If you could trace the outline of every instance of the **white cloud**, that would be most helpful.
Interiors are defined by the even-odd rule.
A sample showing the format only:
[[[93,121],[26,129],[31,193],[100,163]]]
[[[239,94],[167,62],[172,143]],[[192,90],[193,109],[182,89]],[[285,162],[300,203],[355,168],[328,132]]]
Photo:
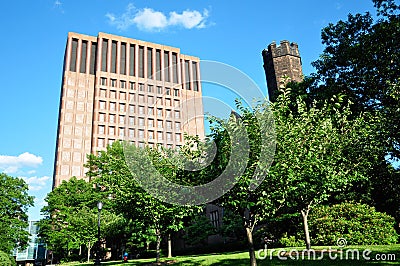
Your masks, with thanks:
[[[48,183],[51,178],[48,176],[39,177],[33,176],[35,177],[22,177],[28,185],[30,191],[38,191],[44,188]]]
[[[0,171],[2,171],[6,173],[13,173],[17,172],[20,168],[27,167],[36,167],[42,164],[43,161],[42,157],[31,154],[27,152],[26,152],[18,156],[16,156],[0,155]]]
[[[206,21],[208,17],[208,10],[205,9],[202,14],[198,11],[192,11],[188,10],[184,11],[180,14],[173,12],[170,13],[169,24],[172,25],[180,25],[187,29],[198,28],[204,28],[206,25]]]
[[[137,12],[133,19],[133,21],[139,29],[148,31],[159,30],[164,28],[168,26],[168,22],[167,18],[162,12],[156,11],[150,8],[144,8],[144,9]]]
[[[171,12],[167,15],[160,11],[157,11],[151,8],[147,8],[139,9],[135,8],[133,4],[128,4],[126,11],[122,15],[118,16],[112,13],[107,13],[106,16],[110,24],[121,30],[125,30],[134,25],[140,30],[149,31],[159,31],[167,28],[171,26],[181,26],[186,29],[201,28],[205,28],[207,25],[207,20],[209,13],[207,9],[204,9],[203,13],[196,10],[186,10],[181,13],[177,13],[176,11]]]

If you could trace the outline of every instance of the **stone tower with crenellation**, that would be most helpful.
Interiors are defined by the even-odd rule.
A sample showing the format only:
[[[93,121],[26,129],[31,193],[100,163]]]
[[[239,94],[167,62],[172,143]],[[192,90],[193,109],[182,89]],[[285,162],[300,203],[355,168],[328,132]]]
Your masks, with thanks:
[[[272,102],[275,100],[277,95],[277,91],[282,81],[282,76],[288,76],[290,81],[294,81],[299,82],[303,80],[302,66],[301,59],[297,43],[287,41],[287,40],[281,41],[279,47],[274,41],[267,47],[269,48],[263,50],[262,53],[268,89],[269,98]]]

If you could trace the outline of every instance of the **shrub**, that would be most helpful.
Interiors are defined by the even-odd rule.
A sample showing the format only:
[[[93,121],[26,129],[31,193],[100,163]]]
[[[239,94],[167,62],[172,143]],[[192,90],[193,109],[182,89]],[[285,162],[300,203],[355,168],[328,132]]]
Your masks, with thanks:
[[[11,256],[6,253],[2,251],[0,251],[0,266],[15,266],[16,264],[15,260]]]
[[[286,232],[279,240],[278,243],[284,247],[297,247],[304,246],[305,244],[304,240],[298,239],[294,236],[288,236]]]
[[[311,210],[309,220],[309,224],[311,240],[314,245],[336,245],[336,240],[340,238],[346,239],[348,245],[365,245],[394,244],[398,242],[398,235],[394,228],[395,222],[394,218],[384,213],[377,212],[374,207],[371,207],[365,204],[343,203],[330,206],[320,206]]]

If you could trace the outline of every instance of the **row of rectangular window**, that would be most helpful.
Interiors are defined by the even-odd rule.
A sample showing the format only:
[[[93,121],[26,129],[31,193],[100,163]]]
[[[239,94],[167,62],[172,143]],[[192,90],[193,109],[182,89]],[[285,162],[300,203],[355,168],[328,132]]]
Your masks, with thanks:
[[[102,110],[108,110],[111,112],[117,111],[116,109],[117,103],[115,102],[110,102],[109,104],[109,108],[106,108],[107,101],[99,101],[99,109]],[[145,115],[145,106],[138,106],[138,111],[137,113],[141,115]],[[147,107],[147,115],[154,115],[154,107]],[[157,108],[157,116],[159,117],[163,117],[164,109],[160,108]],[[135,109],[135,105],[129,105],[129,113],[132,114],[136,114]],[[127,106],[123,103],[119,103],[119,111],[121,112],[125,112],[125,106]],[[165,115],[167,118],[171,118],[171,116],[172,110],[165,110]],[[175,110],[174,113],[174,117],[177,119],[181,118],[180,117],[180,111]]]
[[[103,86],[108,86],[108,79],[104,77],[100,77],[100,84]],[[116,79],[110,79],[110,87],[114,87],[117,88],[118,86],[118,80]],[[126,81],[120,79],[119,84],[119,88],[125,89],[126,87]],[[145,91],[145,84],[139,82],[138,87],[138,91]],[[129,89],[132,90],[136,90],[136,83],[134,82],[129,82]],[[152,93],[154,93],[154,86],[152,85],[147,85],[147,92]],[[163,87],[160,86],[156,86],[156,90],[157,94],[163,94]],[[173,95],[177,97],[179,97],[180,96],[179,89],[173,89]],[[167,95],[171,95],[171,88],[165,88],[165,94]]]
[[[146,99],[148,104],[153,104],[162,105],[171,106],[176,106],[176,107],[180,106],[180,101],[181,100],[177,99],[172,100],[171,98],[166,98],[164,102],[163,97],[158,96],[158,97],[147,95],[147,96],[143,94],[139,94],[137,100],[140,104],[146,102],[145,98]],[[100,97],[105,98],[109,97],[108,98],[114,99],[117,100],[117,99],[122,100],[128,100],[126,97],[126,93],[124,92],[120,92],[119,94],[119,98],[117,98],[117,91],[113,90],[109,91],[109,95],[107,95],[107,90],[103,89],[100,89]],[[128,95],[130,95],[129,100],[131,101],[135,101],[135,94],[131,93]],[[119,108],[121,109],[119,110],[124,112],[125,103],[121,103],[119,104],[123,106],[123,108]]]
[[[147,123],[146,125],[145,122],[145,118],[138,118],[138,126],[145,126],[147,125],[147,127],[151,128],[155,127],[155,120],[153,119],[147,119]],[[132,128],[135,124],[135,118],[133,117],[129,117],[129,121],[128,125]],[[157,120],[157,128],[161,129],[165,128],[163,127],[164,125],[163,120]],[[172,128],[172,121],[166,121],[165,124],[167,130],[171,130]],[[126,125],[125,122],[125,116],[119,116],[119,124],[122,125]],[[175,128],[176,132],[181,130],[181,123],[179,122],[175,122]],[[104,134],[105,130],[105,126],[101,125],[99,127],[99,134]],[[109,118],[109,123],[115,123],[115,115],[110,115]],[[104,114],[100,114],[100,122],[105,122],[104,119]]]
[[[130,141],[132,145],[133,144],[137,144],[139,148],[144,148],[146,145],[152,148],[153,148],[156,146],[161,147],[159,146],[163,146],[159,143],[146,143],[142,141],[140,141],[137,143],[133,142],[135,141]],[[105,139],[100,138],[99,140],[98,138],[98,148],[104,148],[105,146]],[[116,140],[117,139],[108,139],[108,145],[112,145]],[[166,147],[170,149],[174,148],[173,147],[173,145],[171,144],[167,144]],[[181,145],[176,145],[176,148],[179,150],[181,147]]]
[[[125,128],[119,128],[119,131],[117,135],[116,129],[117,128],[109,126],[111,127],[108,127],[108,135],[113,136],[120,135],[118,136],[122,138],[125,137]],[[151,140],[155,139],[155,131],[148,130],[147,133],[147,139]],[[143,139],[145,136],[145,130],[141,129],[138,129],[138,138]],[[129,138],[134,138],[135,136],[135,130],[133,129],[129,129],[127,133]],[[157,140],[161,140],[160,141],[164,140],[163,135],[165,134],[161,131],[157,131]],[[167,131],[166,136],[166,140],[168,141],[172,141],[172,137],[173,133]],[[103,126],[99,126],[99,134],[104,136],[105,132],[105,127]],[[181,134],[179,133],[175,133],[175,141],[180,142],[181,142]]]

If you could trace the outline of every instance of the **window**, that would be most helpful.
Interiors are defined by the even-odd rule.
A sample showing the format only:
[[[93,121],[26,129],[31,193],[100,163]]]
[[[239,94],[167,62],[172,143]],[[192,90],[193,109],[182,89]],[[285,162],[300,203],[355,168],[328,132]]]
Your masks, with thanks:
[[[166,112],[165,116],[168,118],[171,118],[171,110],[166,110],[168,111],[164,111]]]
[[[173,81],[174,83],[178,83],[178,57],[176,53],[172,53],[172,63],[173,77]]]
[[[157,86],[157,92],[158,94],[162,94],[162,87],[161,86]]]
[[[217,210],[215,211],[211,211],[210,213],[210,217],[211,223],[212,223],[214,227],[219,228],[220,225],[219,220],[219,214]]]
[[[110,91],[110,98],[115,99],[116,97],[116,91]]]
[[[174,106],[176,107],[180,105],[180,101],[178,100],[174,100]]]
[[[166,95],[171,95],[171,89],[170,88],[166,88]]]
[[[81,56],[81,62],[80,69],[80,73],[86,73],[86,69],[87,53],[87,41],[82,41]]]
[[[174,96],[178,97],[179,95],[179,89],[174,89]]]
[[[108,45],[108,41],[107,39],[103,39],[102,42],[102,46],[101,63],[101,71],[107,72],[107,59]]]
[[[115,140],[113,139],[109,139],[108,142],[109,145],[112,145],[113,144]]]
[[[102,77],[101,79],[100,77],[100,84],[104,86],[107,86],[107,78]]]
[[[153,104],[153,97],[152,96],[148,96],[148,104]]]
[[[152,48],[148,48],[147,51],[147,74],[148,78],[153,79],[154,79],[153,76],[153,50]]]
[[[129,74],[130,76],[134,76],[135,74],[135,46],[132,44],[130,44],[129,49],[130,47],[129,56]]]
[[[148,115],[154,115],[154,108],[152,107],[148,107]]]
[[[96,58],[97,44],[96,42],[92,42],[91,47],[90,64],[90,74],[94,75],[95,73]]]
[[[121,112],[125,112],[125,105],[126,104],[122,103],[120,105],[120,110]]]
[[[158,105],[162,105],[163,104],[163,100],[162,97],[157,97],[157,103]]]
[[[157,115],[158,117],[162,117],[163,113],[163,110],[159,108],[158,110],[157,108]]]
[[[169,71],[170,71],[169,67],[170,69],[169,57],[169,53],[168,51],[164,51],[164,75],[165,81],[169,82],[170,80],[170,76]]]
[[[178,142],[182,141],[181,140],[181,134],[175,134],[175,140]]]
[[[189,61],[187,60],[185,60],[185,75],[186,89],[191,90],[190,76],[190,72]]]
[[[144,101],[144,95],[139,95],[138,99],[139,97],[138,101],[139,99],[139,102],[143,103]]]
[[[124,132],[124,128],[119,128],[119,137],[122,138],[125,136]]]
[[[144,84],[140,83],[138,84],[139,90],[140,91],[144,91]]]
[[[144,143],[143,142],[139,142],[139,148],[144,148]]]
[[[134,129],[129,129],[129,138],[134,138]]]
[[[144,114],[144,106],[139,106],[139,114]]]
[[[167,133],[167,140],[170,141],[172,140],[172,133]]]
[[[109,135],[115,135],[115,127],[109,127]]]
[[[179,111],[175,111],[175,118],[180,118],[180,112]]]
[[[133,105],[129,105],[129,113],[133,114],[135,111],[135,106]]]
[[[172,122],[171,121],[167,121],[166,124],[168,130],[172,129]]]
[[[153,138],[154,140],[154,132],[152,131],[148,131],[148,139],[152,140]]]
[[[167,106],[171,106],[171,99],[166,99],[166,104]]]
[[[104,89],[100,89],[100,96],[102,97],[106,97],[106,90]]]
[[[121,74],[125,75],[126,73],[126,43],[121,43],[120,58],[120,74]],[[122,86],[121,87],[122,89]]]
[[[131,90],[135,90],[135,82],[129,82],[129,89]]]
[[[124,89],[125,87],[126,89],[126,81],[120,81],[120,87]]]
[[[139,118],[139,126],[144,126],[145,122],[144,124],[144,118]]]
[[[157,127],[159,128],[163,128],[163,121],[161,120],[157,120]]]
[[[70,71],[76,72],[77,54],[78,40],[76,39],[72,39],[71,57],[70,67]]]
[[[148,85],[148,92],[153,93],[153,86],[152,85]]]
[[[104,113],[100,113],[99,116],[99,120],[100,122],[104,122],[105,120],[105,114]]]
[[[111,114],[110,114],[109,118],[109,122],[111,123],[115,123],[115,115]]]
[[[157,132],[157,138],[158,140],[162,140],[163,138],[163,133],[161,132]]]
[[[194,91],[199,91],[199,84],[197,72],[197,62],[192,62],[192,69],[193,79]]]
[[[99,104],[99,108],[103,110],[105,109],[106,103],[105,101],[100,101]]]
[[[116,103],[115,102],[111,102],[110,105],[110,111],[115,111],[116,109]]]
[[[117,85],[117,80],[115,79],[111,79],[111,87],[116,87]]]
[[[129,126],[134,126],[134,117],[129,117]]]
[[[154,127],[154,120],[153,119],[149,119],[148,122],[148,127]]]
[[[175,126],[176,131],[180,131],[180,124],[181,123],[177,122],[176,121]]]
[[[102,148],[103,146],[104,148],[104,139],[103,138],[99,138],[98,141],[98,147]]]
[[[139,70],[139,77],[144,78],[144,48],[143,46],[139,46],[139,60],[138,64]]]
[[[144,138],[144,130],[139,130],[138,133],[139,138],[142,139]]]
[[[125,116],[119,116],[119,124],[125,124]]]
[[[105,127],[103,126],[99,126],[98,128],[99,134],[104,134],[105,130]]]
[[[161,50],[158,50],[157,48],[156,53],[156,78],[157,80],[161,80]]]
[[[120,99],[122,100],[126,100],[126,93],[124,92],[120,92]]]
[[[112,41],[111,58],[111,71],[112,73],[116,73],[116,65],[117,49],[117,43],[116,41]]]

